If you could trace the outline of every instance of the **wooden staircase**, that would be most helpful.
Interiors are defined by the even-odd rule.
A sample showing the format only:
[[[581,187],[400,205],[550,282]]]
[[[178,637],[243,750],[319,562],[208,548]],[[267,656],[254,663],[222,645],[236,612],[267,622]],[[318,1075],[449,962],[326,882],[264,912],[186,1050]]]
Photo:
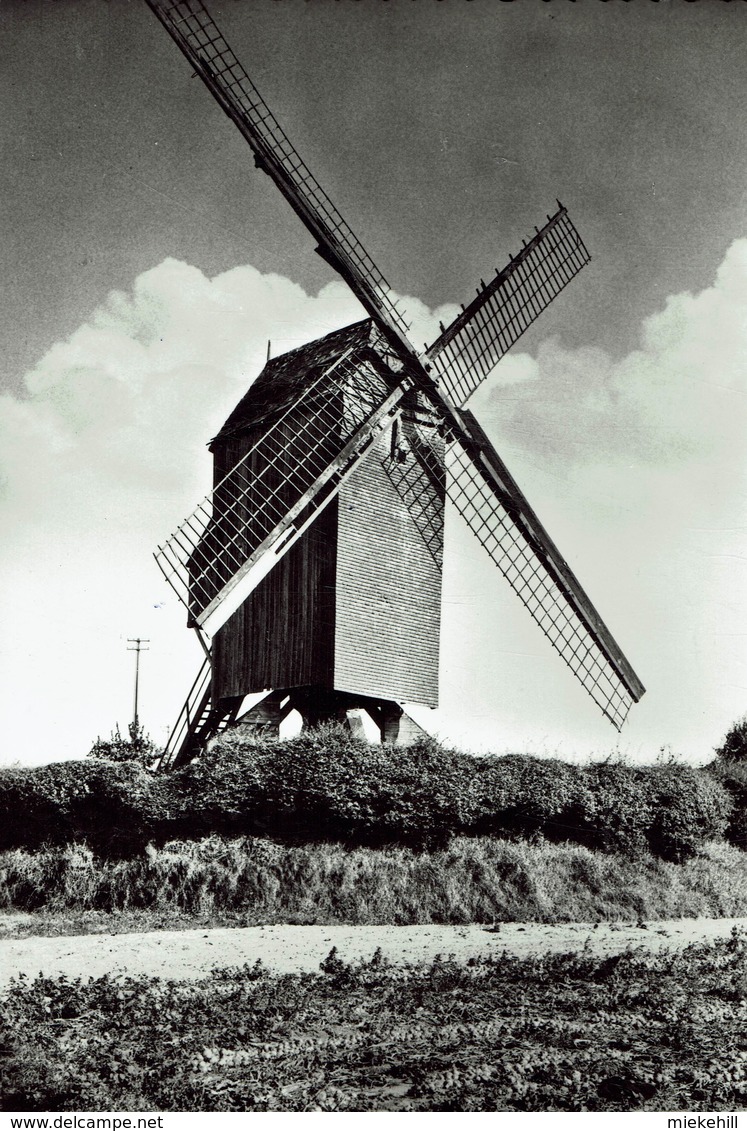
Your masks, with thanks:
[[[158,771],[174,769],[188,763],[204,748],[209,739],[220,733],[236,721],[244,696],[213,702],[211,690],[212,673],[209,653],[205,658],[169,737],[167,744],[157,766]]]

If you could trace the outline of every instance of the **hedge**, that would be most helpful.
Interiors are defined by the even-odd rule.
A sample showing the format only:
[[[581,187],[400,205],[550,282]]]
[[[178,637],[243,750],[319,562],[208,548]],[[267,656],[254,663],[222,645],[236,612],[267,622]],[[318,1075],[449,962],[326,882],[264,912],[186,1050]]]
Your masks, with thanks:
[[[222,737],[198,762],[170,774],[152,774],[139,765],[92,759],[37,768],[0,770],[0,848],[34,848],[44,844],[84,842],[103,854],[124,856],[173,837],[197,838],[210,834],[264,836],[292,842],[335,841],[355,845],[401,844],[417,848],[443,847],[453,836],[487,835],[510,839],[543,837],[551,842],[576,842],[591,848],[636,854],[647,850],[664,859],[682,860],[692,856],[705,841],[736,827],[729,792],[712,774],[682,765],[639,767],[610,763],[583,766],[520,755],[474,757],[426,740],[409,747],[371,746],[337,727],[308,732],[288,741],[246,739],[238,731]]]

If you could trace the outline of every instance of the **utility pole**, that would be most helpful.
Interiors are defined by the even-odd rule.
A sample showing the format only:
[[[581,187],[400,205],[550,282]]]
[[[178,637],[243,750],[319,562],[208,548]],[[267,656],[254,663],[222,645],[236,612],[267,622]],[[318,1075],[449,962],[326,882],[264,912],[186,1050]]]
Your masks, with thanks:
[[[134,689],[134,726],[136,730],[138,726],[138,701],[139,679],[139,664],[140,652],[149,650],[147,646],[151,641],[139,638],[128,638],[128,646],[127,650],[136,652],[135,686]],[[135,647],[128,647],[132,645]]]

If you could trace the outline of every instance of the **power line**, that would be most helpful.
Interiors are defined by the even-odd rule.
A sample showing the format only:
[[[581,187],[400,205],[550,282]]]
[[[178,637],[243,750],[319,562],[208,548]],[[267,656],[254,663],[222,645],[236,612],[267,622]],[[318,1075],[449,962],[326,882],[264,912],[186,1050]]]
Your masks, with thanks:
[[[134,727],[138,728],[138,701],[139,679],[139,661],[141,651],[146,651],[150,649],[146,646],[150,643],[149,639],[135,638],[128,638],[128,646],[127,650],[136,652],[135,682],[134,691]],[[129,645],[134,645],[134,647],[129,647]]]

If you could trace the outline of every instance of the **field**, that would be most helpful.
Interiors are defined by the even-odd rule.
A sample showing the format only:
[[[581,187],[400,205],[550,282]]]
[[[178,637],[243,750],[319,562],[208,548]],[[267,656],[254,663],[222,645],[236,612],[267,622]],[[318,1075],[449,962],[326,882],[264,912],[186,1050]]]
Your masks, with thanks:
[[[645,768],[607,762],[585,767],[521,756],[478,759],[425,742],[405,750],[370,747],[329,729],[287,743],[246,741],[230,735],[200,762],[174,775],[158,776],[133,763],[87,762],[0,773],[0,935],[21,941],[28,936],[203,930],[277,924],[326,925],[370,931],[407,924],[491,929],[490,945],[422,961],[400,956],[344,961],[333,950],[317,970],[298,964],[287,974],[258,965],[220,969],[221,952],[196,981],[153,977],[169,960],[143,974],[17,979],[0,1000],[0,1041],[4,1054],[0,1108],[13,1111],[481,1111],[740,1110],[747,1100],[747,935],[661,951],[645,921],[747,916],[746,782],[740,768],[698,770],[668,762]],[[647,949],[603,951],[591,944],[571,953],[510,953],[501,942],[500,924],[611,924],[622,919],[653,940]]]
[[[627,954],[601,959],[585,954],[519,959],[505,957],[461,963],[441,959],[426,967],[390,967],[378,957],[351,967],[330,954],[318,974],[271,976],[258,967],[218,972],[203,982],[180,982],[106,977],[86,983],[43,980],[16,985],[0,1009],[5,1060],[3,1103],[4,1110],[469,1111],[736,1110],[747,1101],[747,940],[736,933],[728,940],[667,955]]]

